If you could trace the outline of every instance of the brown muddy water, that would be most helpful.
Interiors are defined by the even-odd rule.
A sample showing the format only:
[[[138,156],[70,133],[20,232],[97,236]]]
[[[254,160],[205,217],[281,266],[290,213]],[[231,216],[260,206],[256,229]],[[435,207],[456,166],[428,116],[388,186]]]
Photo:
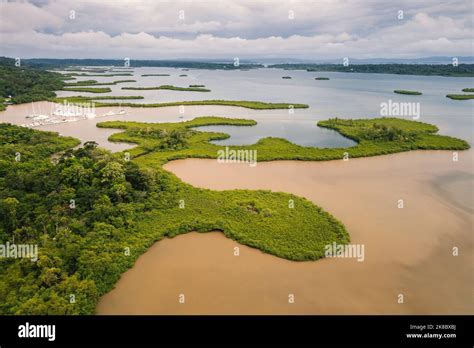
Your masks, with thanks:
[[[95,108],[96,119],[80,119],[75,122],[71,122],[40,126],[33,129],[57,132],[61,135],[74,137],[80,139],[82,143],[89,141],[95,141],[102,147],[115,152],[133,148],[134,144],[108,142],[108,136],[123,130],[115,129],[99,128],[95,125],[100,122],[111,121],[161,122],[180,122],[190,120],[202,116],[216,116],[258,119],[274,119],[288,116],[288,110],[255,110],[238,107],[213,105],[201,106],[195,106],[187,105],[182,111],[178,106],[153,108],[141,107],[123,107],[127,114],[123,115],[102,116],[110,111],[118,112],[120,107],[99,107]],[[33,122],[24,116],[34,113],[49,115],[54,109],[56,104],[44,101],[26,104],[9,105],[6,111],[0,111],[0,122],[4,122],[19,125]],[[314,130],[324,132],[321,128],[316,127],[316,121],[309,121]],[[342,138],[332,130],[329,140]]]
[[[221,164],[214,160],[190,159],[171,162],[165,166],[184,181],[199,187],[220,190],[243,188],[289,192],[309,199],[345,223],[353,244],[363,244],[365,248],[364,262],[359,262],[354,258],[330,258],[309,262],[294,262],[279,258],[239,244],[227,238],[220,232],[190,233],[158,242],[136,261],[135,266],[124,274],[111,292],[102,297],[97,308],[97,314],[403,314],[474,314],[474,239],[473,234],[474,150],[459,152],[459,162],[453,162],[450,151],[421,151],[369,158],[322,162],[280,161],[261,163],[254,167],[244,164]],[[234,256],[235,247],[240,248],[240,256]],[[457,248],[459,256],[453,256],[453,248]],[[400,198],[405,206],[398,208]],[[403,295],[403,303],[399,303],[399,295]]]

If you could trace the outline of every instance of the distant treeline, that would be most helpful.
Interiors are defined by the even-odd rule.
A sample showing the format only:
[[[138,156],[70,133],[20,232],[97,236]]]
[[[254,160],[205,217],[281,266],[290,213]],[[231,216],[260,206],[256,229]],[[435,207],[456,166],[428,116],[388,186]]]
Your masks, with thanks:
[[[11,102],[15,104],[44,100],[56,97],[54,91],[62,89],[64,84],[64,78],[61,74],[32,68],[31,66],[22,60],[19,66],[15,66],[15,60],[11,58],[0,57],[0,97],[3,99],[11,96]],[[4,105],[0,103],[0,110],[4,109]]]
[[[229,70],[244,69],[259,68],[264,66],[260,64],[240,64],[235,67],[233,62],[225,63],[200,62],[192,61],[155,60],[130,60],[130,68],[137,67],[166,67],[177,68],[200,69],[222,69]],[[37,58],[33,59],[28,59],[27,62],[32,65],[42,68],[63,68],[73,66],[113,66],[124,67],[124,60],[116,59],[50,59]]]
[[[342,64],[275,64],[268,67],[290,70],[304,70],[311,71],[340,72],[367,73],[401,74],[402,75],[423,75],[469,77],[474,77],[474,64],[459,64],[457,67],[450,64],[446,65],[412,64],[361,64],[345,66]]]

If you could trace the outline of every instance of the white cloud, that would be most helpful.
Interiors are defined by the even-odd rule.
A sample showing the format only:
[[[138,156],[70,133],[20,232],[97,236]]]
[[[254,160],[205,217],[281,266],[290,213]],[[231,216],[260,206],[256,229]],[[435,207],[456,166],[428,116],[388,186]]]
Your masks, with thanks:
[[[129,57],[135,59],[190,58],[274,57],[319,58],[360,57],[406,57],[440,55],[455,56],[472,54],[472,8],[468,2],[459,0],[444,4],[434,1],[412,1],[404,0],[382,4],[376,1],[317,0],[313,1],[243,1],[233,0],[211,1],[84,1],[60,0],[36,6],[28,3],[1,3],[0,8],[0,39],[2,55],[26,57],[41,57],[114,58]],[[397,19],[399,9],[404,11],[404,20]],[[73,19],[68,18],[72,9],[77,16]],[[184,10],[184,20],[179,18],[180,10]],[[294,11],[294,19],[289,18],[289,10]]]

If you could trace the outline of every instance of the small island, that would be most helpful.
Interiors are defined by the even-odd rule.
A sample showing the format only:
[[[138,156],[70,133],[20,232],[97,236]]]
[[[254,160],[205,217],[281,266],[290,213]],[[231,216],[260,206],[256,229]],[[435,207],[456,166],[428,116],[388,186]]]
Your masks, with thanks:
[[[474,92],[474,88],[465,88],[461,90],[463,91],[461,92],[472,92],[470,93]]]
[[[73,88],[64,88],[61,90],[66,91],[82,92],[95,93],[107,93],[113,91],[108,87],[100,88],[82,87],[75,87]]]
[[[137,80],[119,80],[110,82],[100,83],[98,81],[94,80],[83,80],[85,81],[80,81],[68,83],[64,83],[64,87],[68,87],[85,86],[102,86],[115,85],[119,83],[137,82],[135,81]]]
[[[95,74],[77,73],[68,73],[62,75],[66,77],[80,76],[99,77],[105,77],[124,76],[133,76],[133,74],[131,73],[122,73],[104,74]]]
[[[292,79],[292,77],[290,76],[283,76],[282,79]]]
[[[288,109],[291,107],[295,109],[300,109],[309,108],[309,105],[297,103],[272,103],[257,101],[222,100],[208,100],[186,101],[155,103],[150,104],[148,103],[129,103],[107,102],[100,102],[97,100],[118,99],[143,99],[143,96],[103,96],[99,97],[91,96],[73,96],[71,97],[60,97],[52,98],[52,101],[59,103],[92,102],[94,102],[96,107],[114,107],[118,106],[127,107],[145,107],[149,108],[158,107],[164,107],[190,105],[213,105],[234,106],[257,110],[284,109]]]
[[[315,80],[331,80],[327,77],[316,77]]]
[[[422,95],[422,93],[417,91],[401,90],[394,90],[394,93],[398,94],[411,95]]]
[[[169,85],[160,85],[162,86],[150,87],[122,87],[122,89],[127,90],[167,90],[182,91],[203,92],[210,92],[211,90],[199,87],[180,87]]]
[[[445,97],[455,100],[467,100],[474,99],[474,94],[449,94]]]

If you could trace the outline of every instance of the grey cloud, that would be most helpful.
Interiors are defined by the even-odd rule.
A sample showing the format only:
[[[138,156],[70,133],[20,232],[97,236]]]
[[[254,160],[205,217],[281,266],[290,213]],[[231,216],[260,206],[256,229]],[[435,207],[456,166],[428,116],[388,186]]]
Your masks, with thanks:
[[[219,1],[129,1],[61,0],[57,1],[38,1],[27,3],[0,3],[0,31],[1,55],[32,57],[85,57],[108,58],[131,56],[137,58],[182,58],[269,57],[332,58],[348,56],[357,57],[400,57],[442,55],[472,55],[472,6],[469,1],[455,0],[442,2],[422,0],[416,1],[401,0],[392,2],[331,0],[295,1],[290,0],[272,1],[225,0]],[[400,9],[405,14],[401,21],[397,16]],[[184,20],[179,18],[180,11],[184,11]],[[293,11],[294,19],[289,18],[289,11]],[[74,10],[74,19],[69,18]]]

